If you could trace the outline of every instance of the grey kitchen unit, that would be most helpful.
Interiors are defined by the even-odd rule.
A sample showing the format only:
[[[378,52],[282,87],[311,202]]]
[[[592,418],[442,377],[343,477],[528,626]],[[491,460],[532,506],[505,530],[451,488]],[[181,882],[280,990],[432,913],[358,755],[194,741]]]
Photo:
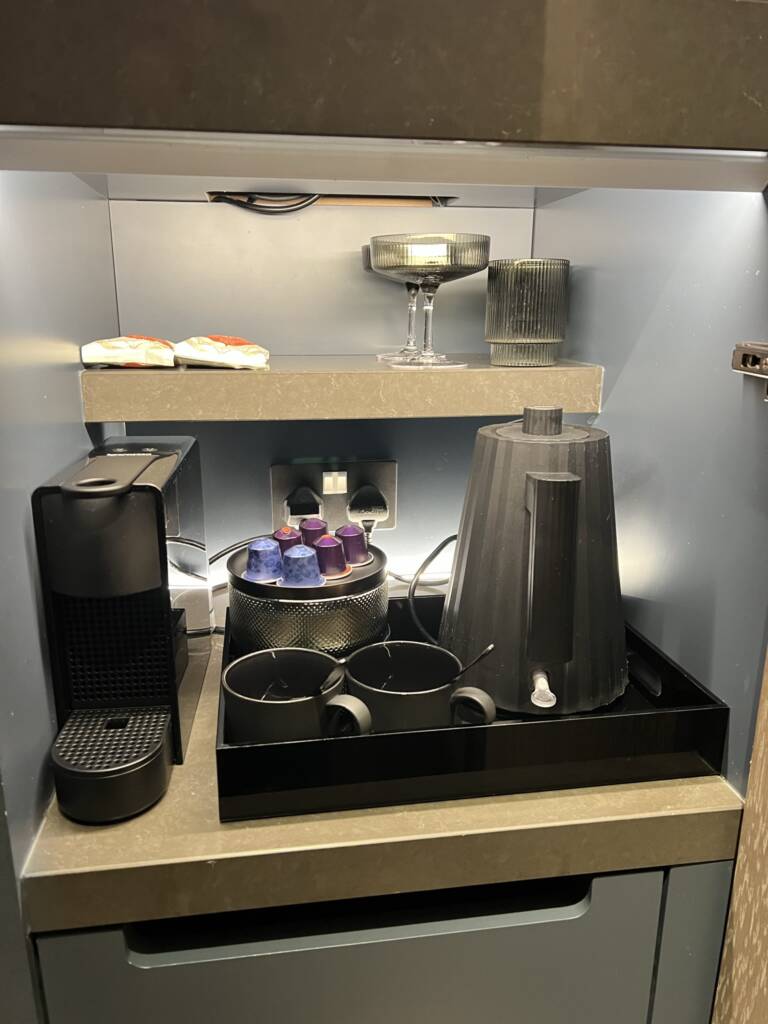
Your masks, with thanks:
[[[36,940],[50,1024],[101,1024],[107,1014],[112,1024],[159,1019],[194,1024],[230,1017],[260,1022],[401,1024],[511,1021],[520,1024],[707,1024],[713,995],[731,873],[729,861],[701,866],[549,880],[196,918],[51,934]],[[694,921],[681,912],[689,900],[698,908]]]
[[[49,809],[22,878],[23,901],[37,956],[48,1024],[122,1024],[140,1019],[190,1023],[231,1016],[262,1022],[410,1022],[511,1021],[515,1024],[708,1024],[741,814],[741,799],[721,777],[666,780],[221,823],[214,768],[221,644],[215,637],[185,763],[175,767],[166,796],[147,813],[113,826],[95,828],[68,821],[54,803]]]
[[[69,4],[30,0],[8,8],[0,50],[5,77],[0,99],[0,123],[98,127],[426,138],[486,139],[507,142],[621,144],[655,146],[763,149],[768,78],[763,39],[768,25],[765,3],[715,0],[547,0],[482,0],[469,6],[462,0],[442,0],[437,9],[406,0],[273,3],[269,0],[229,0],[226,6],[177,0],[136,0],[129,6],[90,0]]]
[[[263,1023],[508,1021],[512,1024],[708,1024],[748,769],[756,695],[764,652],[768,548],[763,544],[768,481],[753,469],[765,459],[764,388],[729,371],[733,342],[761,336],[768,319],[767,154],[623,151],[386,139],[203,136],[121,131],[20,128],[0,132],[0,183],[7,252],[0,351],[5,422],[2,554],[9,586],[2,621],[7,684],[0,694],[0,768],[10,855],[0,852],[0,948],[9,921],[30,989],[40,993],[40,1013],[3,1006],[13,1024],[242,1019]],[[98,830],[66,821],[51,798],[47,756],[54,730],[37,603],[37,568],[29,536],[29,492],[115,425],[133,438],[160,432],[193,434],[202,446],[210,549],[224,548],[270,515],[269,464],[354,447],[355,457],[398,460],[398,529],[385,537],[393,569],[409,575],[434,543],[455,530],[477,428],[519,414],[526,404],[559,404],[609,430],[612,439],[626,619],[732,708],[727,779],[712,776],[233,823],[218,819],[215,762],[220,656],[212,659],[184,765],[175,766],[167,795],[143,816]],[[457,282],[441,296],[440,347],[471,356],[472,366],[417,390],[413,383],[379,389],[375,356],[403,334],[404,305],[386,283],[362,272],[359,243],[382,231],[487,230],[497,258],[567,255],[575,264],[567,360],[550,371],[489,368],[483,330],[484,278]],[[80,371],[79,344],[134,331],[177,339],[213,328],[267,341],[273,369],[252,379],[227,371]],[[330,200],[289,218],[259,219],[206,198],[209,191],[241,189],[315,192]],[[281,381],[304,382],[319,372],[345,397],[332,407],[278,402]],[[764,19],[768,8],[736,3],[731,19]],[[755,138],[751,118],[727,135],[735,146]],[[387,200],[347,205],[346,196]],[[304,283],[297,295],[285,265]]]

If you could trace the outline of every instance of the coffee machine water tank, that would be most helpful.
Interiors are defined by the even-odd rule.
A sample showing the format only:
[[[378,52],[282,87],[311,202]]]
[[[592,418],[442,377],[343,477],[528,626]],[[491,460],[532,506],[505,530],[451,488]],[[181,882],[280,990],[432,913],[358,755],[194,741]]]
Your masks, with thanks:
[[[508,712],[552,715],[586,711],[609,704],[624,693],[628,679],[619,578],[609,439],[604,430],[562,424],[562,408],[525,408],[523,421],[485,426],[478,431],[451,579],[440,630],[440,642],[465,662],[482,646],[493,641],[497,651],[467,674],[467,681],[490,692],[499,708]]]

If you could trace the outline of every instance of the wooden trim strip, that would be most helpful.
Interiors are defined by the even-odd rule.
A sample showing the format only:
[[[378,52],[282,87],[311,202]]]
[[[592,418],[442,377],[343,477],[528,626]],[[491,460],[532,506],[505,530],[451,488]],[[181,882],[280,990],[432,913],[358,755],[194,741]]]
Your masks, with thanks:
[[[756,726],[747,796],[740,838],[732,899],[712,1024],[765,1024],[768,1019],[768,971],[765,966],[768,955],[768,657],[767,653]]]

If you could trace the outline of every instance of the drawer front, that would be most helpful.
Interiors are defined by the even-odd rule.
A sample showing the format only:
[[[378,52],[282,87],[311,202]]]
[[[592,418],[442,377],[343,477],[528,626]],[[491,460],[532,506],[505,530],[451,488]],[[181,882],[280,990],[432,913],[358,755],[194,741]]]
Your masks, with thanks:
[[[546,905],[546,883],[538,883],[540,897],[529,907],[508,895],[513,887],[493,887],[500,892],[476,904],[463,893],[447,894],[433,913],[406,906],[393,915],[381,904],[371,913],[323,918],[323,908],[311,908],[311,928],[294,917],[282,928],[244,924],[241,915],[221,915],[210,934],[200,919],[181,920],[163,932],[116,928],[41,936],[38,947],[50,1024],[134,1024],[138,1020],[209,1024],[226,1016],[259,1024],[432,1024],[465,1024],[469,1021],[536,1024],[646,1024],[661,901],[662,872],[597,877],[575,894]]]

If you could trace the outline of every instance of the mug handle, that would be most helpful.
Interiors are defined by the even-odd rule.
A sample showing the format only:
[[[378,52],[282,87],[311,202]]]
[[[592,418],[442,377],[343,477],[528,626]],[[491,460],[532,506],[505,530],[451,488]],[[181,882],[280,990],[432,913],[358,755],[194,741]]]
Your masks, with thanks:
[[[489,724],[496,719],[496,707],[494,701],[488,693],[480,688],[470,686],[458,687],[451,695],[450,702],[453,721],[454,725],[466,725]]]
[[[354,736],[370,733],[372,726],[372,717],[366,704],[357,697],[347,694],[338,694],[329,700],[325,706],[325,724],[328,736]]]

